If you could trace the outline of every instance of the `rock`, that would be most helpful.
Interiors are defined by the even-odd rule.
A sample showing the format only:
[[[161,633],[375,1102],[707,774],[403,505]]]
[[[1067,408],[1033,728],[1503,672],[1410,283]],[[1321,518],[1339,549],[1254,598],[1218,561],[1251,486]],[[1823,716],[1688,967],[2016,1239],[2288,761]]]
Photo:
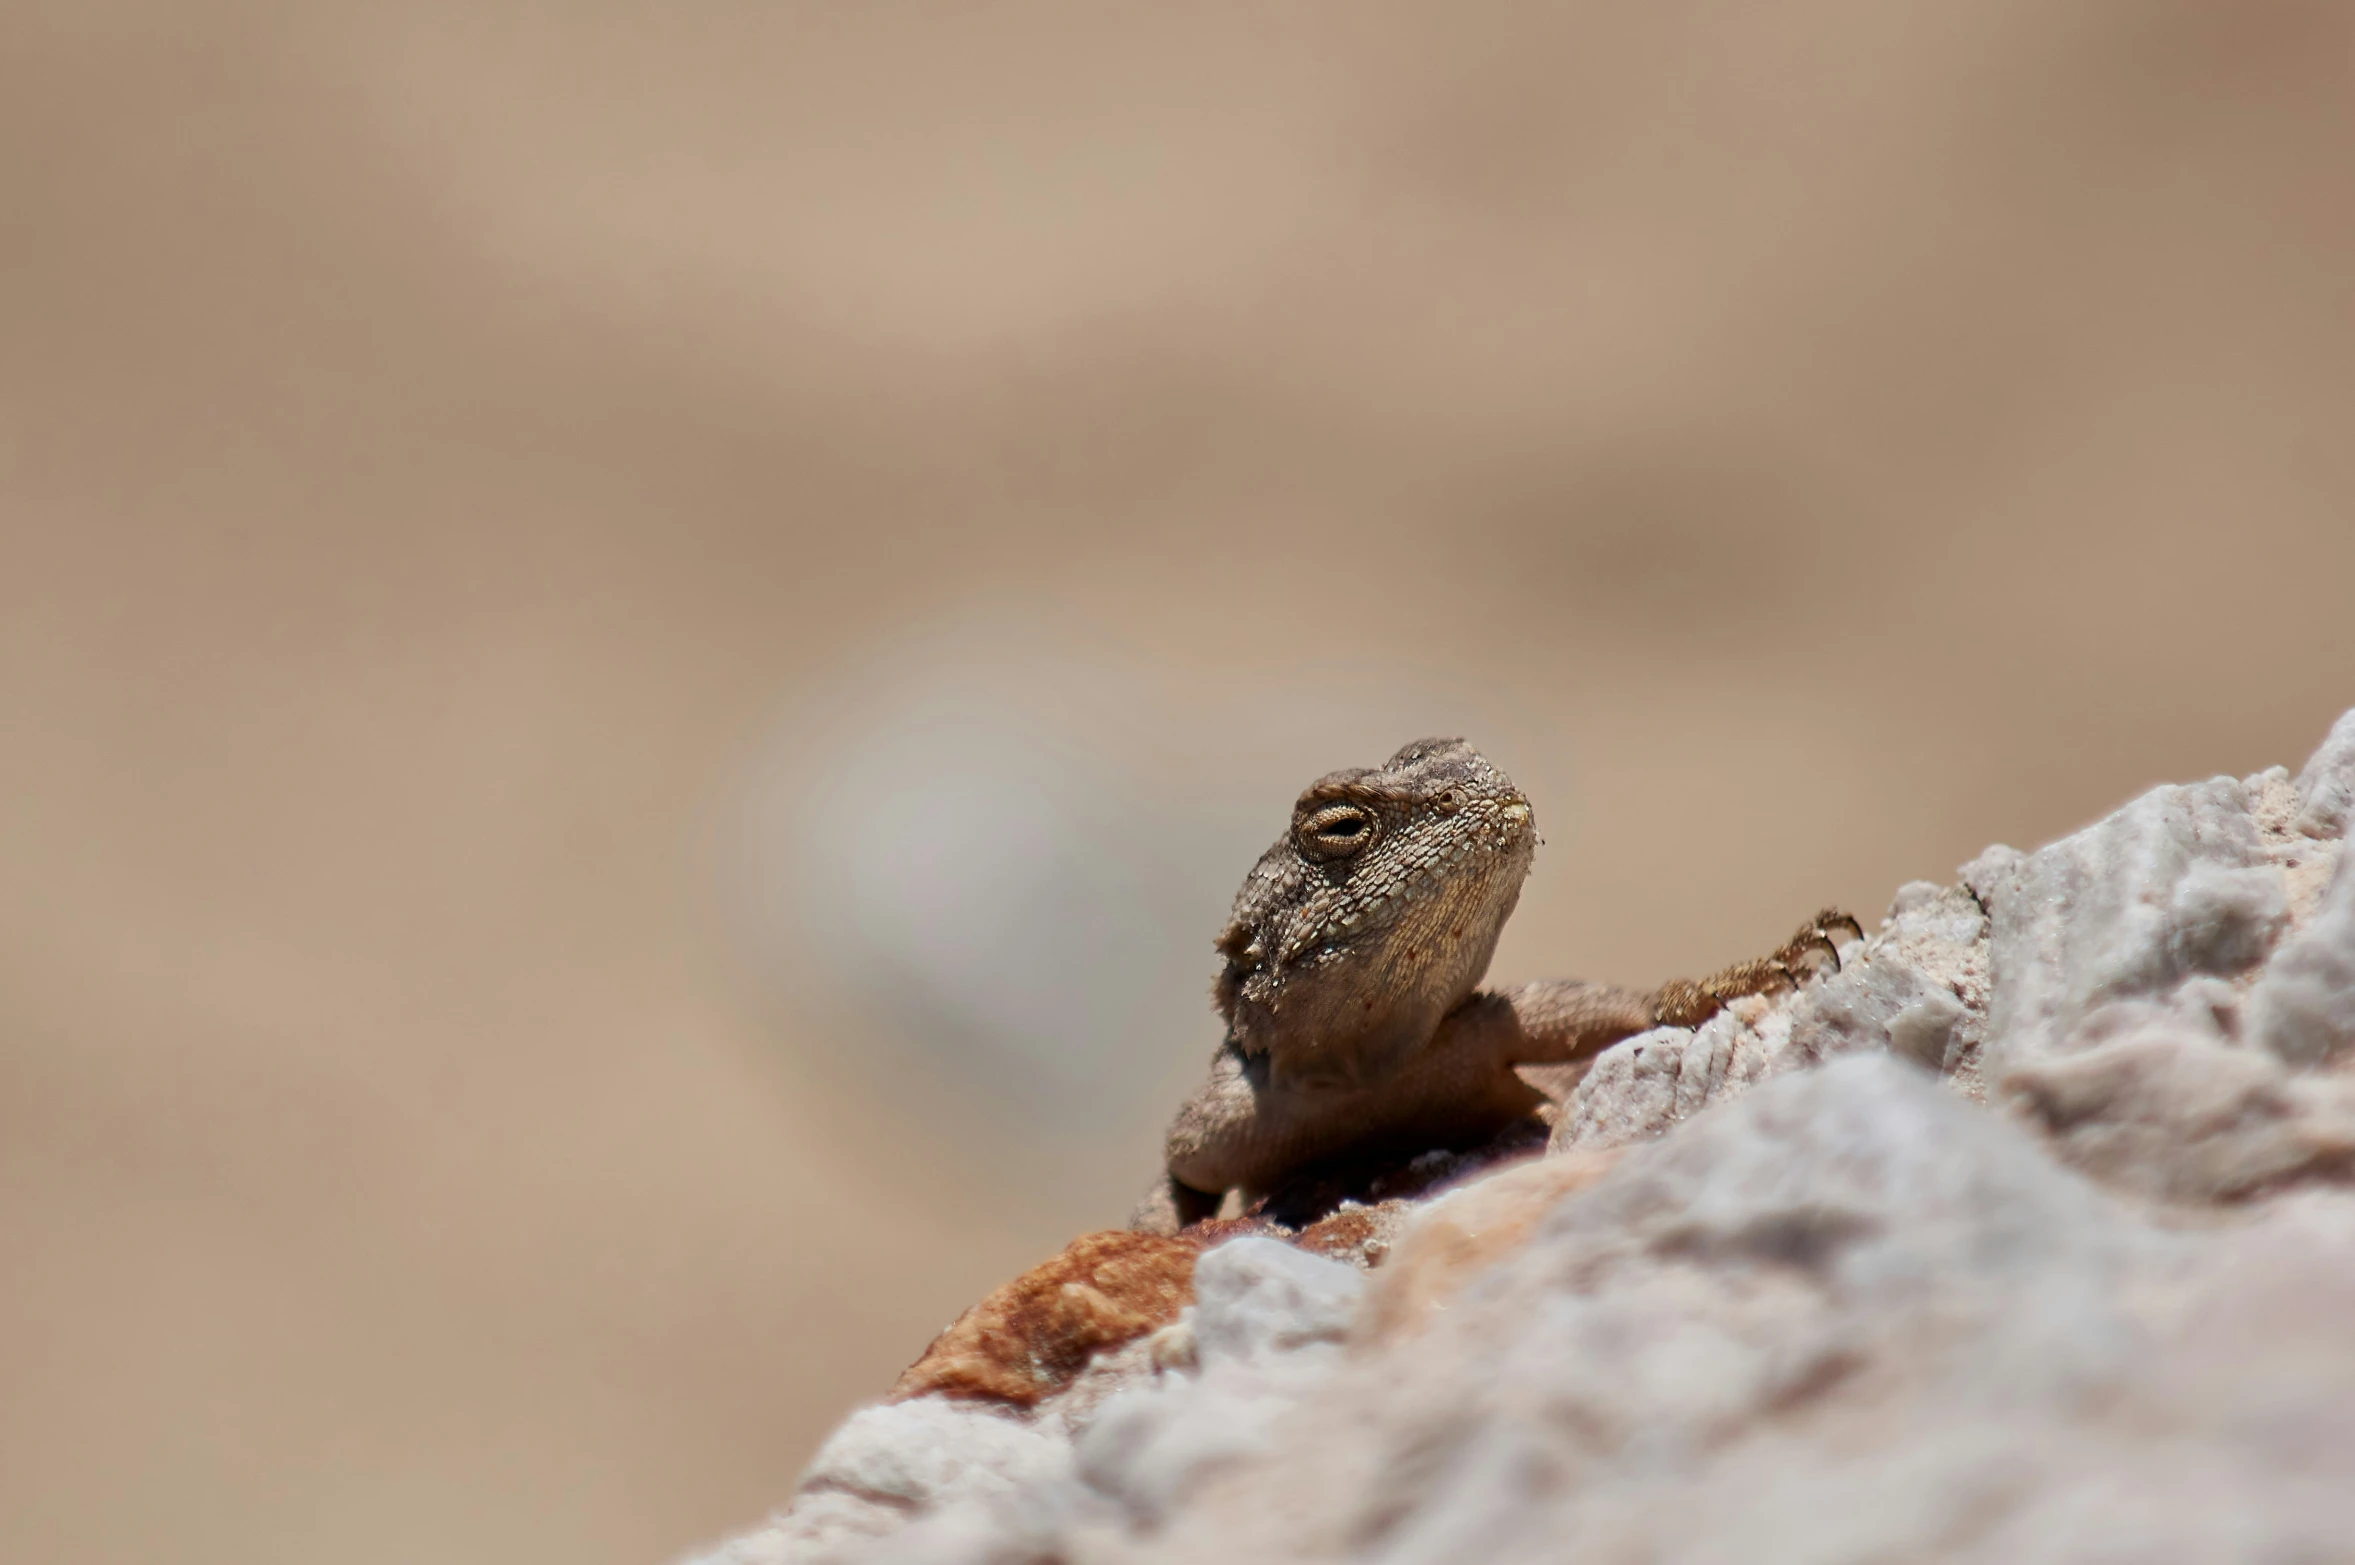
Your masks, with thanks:
[[[2269,1052],[2227,1046],[2209,1036],[2160,1023],[2097,1043],[2082,1052],[2017,1067],[2004,1080],[2003,1090],[2052,1134],[2062,1157],[2115,1183],[2175,1202],[2233,1200],[2301,1177],[2341,1177],[2355,1169],[2355,1084],[2297,1079]]]
[[[2185,1246],[2051,1164],[2026,1135],[1902,1066],[1867,1055],[1780,1077],[1626,1155],[1604,1179],[1554,1205],[1530,1241],[1423,1331],[1356,1361],[1303,1397],[1277,1430],[1283,1462],[1228,1470],[1140,1558],[1176,1560],[1371,1558],[1406,1560],[1944,1558],[1947,1545],[2045,1499],[2029,1431],[2049,1432],[2048,1448],[2132,1438],[2134,1416],[2109,1421],[2101,1409],[2134,1383],[2145,1328],[2131,1307],[2135,1283],[2177,1276]],[[2325,1472],[2334,1457],[2310,1451],[2303,1462]]]
[[[1245,1237],[1220,1246],[1202,1257],[1193,1327],[1201,1368],[1198,1379],[1166,1387],[1139,1387],[1107,1403],[1076,1445],[1077,1471],[1095,1496],[1114,1503],[1134,1527],[1160,1526],[1178,1502],[1208,1477],[1269,1455],[1275,1421],[1338,1366],[1341,1345],[1365,1289],[1364,1275],[1351,1266],[1311,1255],[1278,1240]]]
[[[1348,1265],[1318,1257],[1274,1238],[1241,1238],[1205,1253],[1195,1271],[1194,1337],[1204,1364],[1253,1360],[1298,1349],[1317,1342],[1338,1342],[1344,1336],[1365,1286],[1362,1274]]]
[[[2341,716],[2296,779],[2295,788],[2300,807],[2294,823],[2297,830],[2309,837],[2331,839],[2346,837],[2351,816],[2355,816],[2355,709]]]
[[[1894,957],[1862,961],[1807,988],[1792,1005],[1791,1041],[1800,1059],[1810,1064],[1852,1052],[1890,1049],[1900,1017],[1905,1019],[1908,1055],[1932,1071],[1943,1070],[1949,1048],[1966,1047],[1958,1032],[1969,1020],[1962,1000],[1917,967]]]
[[[1627,1156],[1608,1179],[1559,1205],[1526,1248],[1414,1343],[1349,1368],[1284,1422],[1285,1464],[1232,1475],[1141,1558],[1176,1560],[1371,1557],[1399,1561],[1603,1559],[1730,1561],[1916,1558],[2007,1560],[2332,1557],[2355,1513],[2338,1475],[2355,1451],[2345,1392],[2355,1381],[2355,1352],[2329,1301],[2355,1282],[2355,1224],[2342,1204],[2294,1238],[2168,1235],[2044,1161],[2030,1140],[1919,1077],[1867,1057],[1781,1078]],[[2187,1322],[2147,1303],[2195,1276],[2209,1280]],[[2279,1329],[2261,1377],[2234,1376],[2231,1357]]]
[[[2281,950],[2251,993],[2248,1006],[2252,1036],[2281,1059],[2294,1065],[2311,1066],[2331,1062],[2355,1045],[2355,856],[2342,857],[2335,877],[2311,923]]]
[[[1590,1186],[1610,1171],[1622,1154],[1617,1150],[1581,1150],[1516,1166],[1439,1197],[1407,1229],[1371,1286],[1359,1332],[1367,1342],[1388,1343],[1412,1333],[1436,1318],[1474,1277],[1521,1246],[1542,1217],[1562,1198]]]
[[[1970,1045],[1962,1030],[1971,1018],[1963,1002],[1944,990],[1931,989],[1887,1019],[1885,1026],[1888,1049],[1924,1069],[1939,1071],[1952,1068]]]
[[[1767,996],[1735,1002],[1696,1029],[1661,1028],[1632,1037],[1602,1052],[1579,1084],[1549,1143],[1551,1151],[1610,1148],[1655,1136],[1714,1102],[1724,1101],[1775,1075],[1849,1053],[1896,1050],[1917,1064],[1954,1077],[1966,1094],[1978,1096],[1978,1064],[1989,990],[1989,921],[1969,890],[1916,881],[1900,889],[1879,932],[1846,948],[1839,971],[1810,983],[1795,996]]]
[[[1629,1037],[1601,1052],[1575,1091],[1549,1142],[1549,1151],[1610,1148],[1658,1135],[1677,1121],[1680,1086],[1687,1102],[1705,1101],[1723,1081],[1741,1026],[1730,1009],[1713,1018],[1699,1030],[1663,1027]],[[1763,1051],[1752,1050],[1748,1058],[1754,1069],[1763,1064]]]
[[[1070,1386],[1096,1355],[1126,1344],[1172,1322],[1192,1297],[1197,1248],[1188,1240],[1109,1230],[1081,1237],[1056,1256],[988,1296],[944,1331],[892,1389],[895,1400],[937,1394],[1030,1407]]]
[[[2355,1335],[2355,872],[2343,844],[2355,782],[2355,713],[2346,717],[2294,782],[2285,769],[2158,790],[2036,853],[1990,848],[1952,886],[1903,886],[1881,928],[1801,992],[1740,1000],[1697,1029],[1653,1029],[1601,1053],[1575,1086],[1538,1161],[1517,1147],[1430,1152],[1298,1233],[1274,1210],[1193,1230],[1165,1254],[1093,1236],[971,1311],[902,1383],[925,1394],[855,1415],[819,1455],[788,1513],[708,1558],[708,1565],[1374,1560],[1995,1561],[2343,1559],[2355,1522]]]
[[[1988,994],[1988,919],[1968,890],[1914,881],[1898,890],[1880,931],[1846,954],[1841,971],[1808,987],[1792,1003],[1791,1039],[1801,1058],[1811,1063],[1855,1051],[1893,1048],[1933,1072],[1975,1072]]]
[[[2280,871],[2268,863],[2233,870],[2207,860],[2191,864],[2170,902],[2165,929],[2166,970],[2171,974],[2233,975],[2244,971],[2263,958],[2288,919],[2286,888]]]
[[[1073,1470],[1070,1444],[1056,1435],[981,1406],[936,1397],[856,1411],[828,1440],[803,1475],[790,1511],[766,1527],[698,1558],[690,1565],[826,1565],[865,1557],[875,1541],[902,1528],[911,1516],[941,1512],[1054,1485]]]
[[[2193,973],[2237,974],[2255,961],[2278,928],[2286,903],[2277,866],[2265,861],[2247,791],[2239,780],[2218,777],[2205,783],[2157,788],[2093,826],[2028,855],[1996,849],[1963,869],[1964,879],[1989,913],[1991,928],[1990,1068],[1992,1076],[2064,1051],[2077,1024],[2103,1003],[2159,993]]]
[[[1367,1270],[1382,1263],[1400,1231],[1409,1223],[1417,1208],[1412,1200],[1397,1197],[1369,1205],[1347,1200],[1330,1213],[1291,1236],[1290,1242],[1302,1249]]]

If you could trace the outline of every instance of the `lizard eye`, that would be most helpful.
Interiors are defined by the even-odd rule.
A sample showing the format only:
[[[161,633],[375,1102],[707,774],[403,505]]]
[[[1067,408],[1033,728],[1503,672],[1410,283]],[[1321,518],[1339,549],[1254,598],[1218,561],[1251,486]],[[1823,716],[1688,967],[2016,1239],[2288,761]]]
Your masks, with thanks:
[[[1373,841],[1377,833],[1376,821],[1372,813],[1357,805],[1335,804],[1318,810],[1300,823],[1296,833],[1304,851],[1321,858],[1339,858],[1359,852]]]

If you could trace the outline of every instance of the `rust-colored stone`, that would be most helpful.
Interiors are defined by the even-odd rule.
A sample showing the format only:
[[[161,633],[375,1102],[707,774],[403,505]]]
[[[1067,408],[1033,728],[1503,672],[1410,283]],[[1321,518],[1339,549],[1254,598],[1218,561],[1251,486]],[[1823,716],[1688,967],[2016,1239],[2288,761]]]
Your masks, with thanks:
[[[892,1401],[930,1394],[1030,1407],[1068,1386],[1096,1354],[1121,1346],[1170,1322],[1193,1298],[1193,1269],[1200,1247],[1196,1241],[1113,1230],[1081,1236],[1058,1255],[990,1294],[941,1333],[892,1388]]]
[[[1351,1205],[1329,1214],[1301,1231],[1293,1240],[1297,1246],[1312,1253],[1339,1255],[1358,1250],[1377,1232],[1379,1225],[1374,1210],[1365,1206]]]
[[[1210,1218],[1186,1226],[1181,1232],[1181,1237],[1205,1250],[1232,1238],[1245,1237],[1265,1237],[1288,1240],[1292,1235],[1292,1228],[1258,1215],[1232,1218]]]

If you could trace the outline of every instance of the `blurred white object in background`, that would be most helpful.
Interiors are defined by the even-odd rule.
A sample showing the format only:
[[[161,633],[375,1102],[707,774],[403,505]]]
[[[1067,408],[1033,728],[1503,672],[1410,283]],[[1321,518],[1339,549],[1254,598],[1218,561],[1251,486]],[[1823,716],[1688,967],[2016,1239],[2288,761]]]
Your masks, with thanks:
[[[946,1087],[962,1120],[983,1115],[1017,1135],[1052,1128],[1060,1140],[1122,1133],[1167,1111],[1174,1082],[1191,1079],[1218,1036],[1208,997],[1214,936],[1236,884],[1276,832],[1297,789],[1325,769],[1375,762],[1426,726],[1473,723],[1470,691],[1418,693],[1413,678],[1351,680],[1367,695],[1317,703],[1309,714],[1281,694],[1175,688],[1106,637],[1019,603],[989,601],[853,655],[794,701],[749,772],[727,863],[741,943],[773,999],[823,1024],[810,1030],[870,1067],[921,1077],[878,1084],[917,1100]]]

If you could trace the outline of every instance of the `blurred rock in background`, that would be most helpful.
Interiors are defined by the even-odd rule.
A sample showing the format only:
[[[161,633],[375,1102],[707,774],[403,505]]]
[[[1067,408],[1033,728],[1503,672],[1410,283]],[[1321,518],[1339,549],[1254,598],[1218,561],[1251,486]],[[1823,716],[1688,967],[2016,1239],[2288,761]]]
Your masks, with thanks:
[[[2324,6],[1163,9],[677,6],[633,20],[495,5],[155,5],[18,5],[0,27],[0,1402],[0,1556],[46,1560],[647,1561],[738,1524],[783,1494],[819,1435],[986,1288],[1122,1212],[1153,1164],[1160,1120],[1211,1044],[1209,936],[1303,782],[1427,732],[1469,733],[1532,792],[1549,839],[1495,971],[1651,982],[1761,950],[1803,912],[2058,835],[2152,782],[2294,762],[2351,698],[2355,375],[2355,22]]]

